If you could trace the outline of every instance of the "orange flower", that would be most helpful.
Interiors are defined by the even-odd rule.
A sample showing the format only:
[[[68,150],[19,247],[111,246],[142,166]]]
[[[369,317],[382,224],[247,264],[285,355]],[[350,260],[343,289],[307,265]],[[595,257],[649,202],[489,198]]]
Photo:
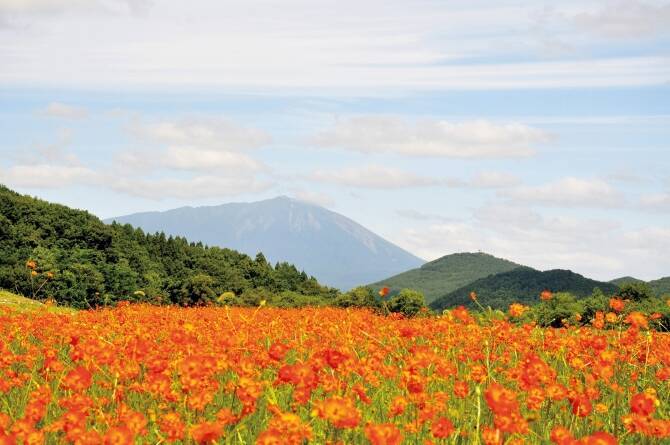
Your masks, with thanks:
[[[184,436],[185,426],[178,413],[173,412],[162,415],[158,423],[160,429],[165,436],[168,441],[172,442],[182,440]]]
[[[482,427],[482,440],[485,445],[500,445],[503,443],[503,439],[502,434],[500,430],[487,427]]]
[[[592,410],[592,406],[591,402],[587,396],[583,394],[580,394],[571,399],[572,410],[573,414],[574,414],[580,417],[585,417],[589,415]]]
[[[85,367],[79,366],[73,370],[68,373],[63,380],[63,387],[70,390],[77,391],[83,391],[87,389],[91,386],[92,380],[92,375]]]
[[[620,312],[624,309],[625,303],[621,298],[615,297],[616,298],[611,298],[609,301],[609,307],[616,312]]]
[[[388,287],[382,287],[379,291],[379,293],[380,297],[384,298],[385,297],[389,294],[390,290],[390,288]]]
[[[510,414],[518,411],[518,402],[514,393],[510,390],[497,383],[492,383],[485,392],[485,398],[489,407],[495,414],[500,415]]]
[[[454,395],[459,398],[466,398],[469,392],[469,387],[467,382],[463,381],[456,381],[454,384]]]
[[[619,320],[618,319],[617,315],[613,312],[608,312],[605,317],[606,321],[609,323],[615,323]]]
[[[118,426],[109,429],[105,435],[104,440],[104,445],[133,445],[135,441],[134,435],[130,429],[124,426]]]
[[[356,407],[354,401],[350,398],[346,398],[338,396],[333,396],[317,404],[315,410],[318,416],[329,421],[337,428],[355,428],[360,423],[361,417],[361,413]]]
[[[550,436],[551,441],[558,445],[572,445],[576,442],[571,432],[566,428],[562,426],[555,426],[552,430]]]
[[[221,424],[217,422],[202,422],[202,423],[195,425],[190,429],[190,433],[193,440],[199,444],[212,444],[219,440],[223,435],[223,428]]]
[[[617,441],[615,437],[608,433],[604,432],[597,432],[583,439],[583,442],[587,445],[617,445]]]
[[[267,429],[258,436],[257,444],[268,445],[276,444],[289,445],[301,445],[312,438],[312,431],[310,426],[302,422],[298,415],[291,413],[284,413],[277,410],[274,417],[270,422]]]
[[[403,438],[403,436],[399,429],[393,424],[388,423],[386,424],[368,424],[365,428],[365,435],[372,445],[401,445]]]
[[[476,302],[478,298],[478,296],[476,292],[475,291],[471,291],[469,295],[471,301]]]
[[[389,408],[389,412],[388,417],[394,417],[403,414],[408,404],[406,399],[402,396],[398,396],[393,399]]]
[[[552,292],[548,290],[545,290],[540,293],[540,299],[543,301],[548,301],[552,299],[553,298],[553,294]]]
[[[638,328],[648,328],[648,321],[646,316],[643,313],[635,311],[637,312],[632,312],[626,317],[625,321],[632,326]]]
[[[520,317],[521,316],[529,309],[528,307],[518,303],[514,303],[509,306],[509,315],[514,318]]]
[[[646,417],[651,415],[655,411],[658,400],[654,395],[644,392],[636,394],[631,398],[630,402],[631,412]]]
[[[436,438],[446,438],[453,434],[455,430],[453,423],[448,419],[444,417],[440,417],[437,421],[433,422],[431,430],[432,435]]]

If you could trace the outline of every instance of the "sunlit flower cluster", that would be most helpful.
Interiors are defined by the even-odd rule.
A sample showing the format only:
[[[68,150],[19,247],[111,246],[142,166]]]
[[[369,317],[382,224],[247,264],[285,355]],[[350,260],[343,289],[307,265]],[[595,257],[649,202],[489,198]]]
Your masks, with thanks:
[[[328,308],[283,309],[269,308],[179,308],[121,304],[118,308],[63,314],[46,312],[21,313],[0,307],[0,444],[74,443],[82,444],[182,443],[335,444],[483,443],[487,445],[553,443],[559,445],[670,442],[670,335],[647,330],[647,316],[635,312],[619,321],[623,302],[612,300],[608,314],[597,314],[590,326],[542,329],[530,324],[521,325],[515,321],[527,308],[514,304],[507,318],[473,316],[466,308],[457,308],[439,316],[410,319],[378,315],[369,311]],[[616,319],[619,329],[597,329]]]

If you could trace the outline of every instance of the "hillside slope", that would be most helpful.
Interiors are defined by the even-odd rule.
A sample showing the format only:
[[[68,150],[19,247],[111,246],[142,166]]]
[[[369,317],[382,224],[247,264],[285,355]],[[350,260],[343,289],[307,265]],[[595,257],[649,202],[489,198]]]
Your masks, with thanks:
[[[389,286],[392,295],[404,288],[409,288],[417,290],[423,293],[428,303],[430,303],[439,297],[482,278],[499,273],[509,271],[522,266],[518,264],[484,253],[459,253],[447,255],[436,260],[427,263],[418,268],[407,271],[372,284],[373,287]]]
[[[621,286],[627,283],[638,283],[643,282],[645,281],[629,276],[626,276],[611,280],[608,282],[619,286]]]
[[[335,296],[334,290],[323,287],[314,279],[285,262],[273,267],[260,255],[255,259],[230,249],[208,248],[200,244],[190,243],[184,238],[167,237],[163,234],[147,235],[129,225],[107,225],[89,213],[18,194],[0,185],[0,288],[11,289],[23,295],[33,295],[34,289],[41,287],[39,297],[53,296],[59,303],[84,308],[107,304],[122,299],[131,299],[161,303],[202,304],[229,290],[238,294],[260,287],[274,293],[288,291],[306,295]]]
[[[660,278],[655,280],[649,281],[645,281],[628,276],[615,279],[609,282],[618,285],[616,286],[621,286],[627,283],[644,283],[648,284],[651,289],[658,298],[663,296],[670,295],[670,276]]]
[[[670,276],[666,277],[654,280],[647,282],[654,292],[658,297],[665,296],[670,296]]]
[[[160,212],[147,212],[112,218],[108,222],[130,223],[150,233],[162,231],[167,234],[183,236],[211,245],[232,248],[251,255],[262,252],[270,262],[287,261],[317,278],[320,282],[346,290],[359,285],[372,282],[393,274],[420,266],[424,261],[385,240],[348,218],[319,206],[286,197],[248,203],[231,203],[217,206],[195,207],[186,207]]]
[[[432,309],[440,310],[461,305],[472,305],[469,295],[471,291],[476,291],[480,303],[484,306],[490,306],[494,308],[505,309],[513,302],[528,304],[536,303],[541,292],[546,289],[556,292],[568,292],[578,297],[588,297],[596,287],[608,294],[615,294],[619,288],[614,284],[592,280],[568,270],[562,270],[538,271],[527,267],[523,267],[477,280],[437,299],[430,305]]]

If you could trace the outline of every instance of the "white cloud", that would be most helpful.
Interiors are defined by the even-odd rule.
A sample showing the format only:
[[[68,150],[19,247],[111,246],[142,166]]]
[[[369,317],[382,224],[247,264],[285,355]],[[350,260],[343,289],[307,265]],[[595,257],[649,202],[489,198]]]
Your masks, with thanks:
[[[50,102],[44,109],[40,110],[39,114],[50,117],[73,119],[82,119],[88,117],[88,111],[86,108],[74,106],[59,102]]]
[[[14,187],[39,188],[44,188],[48,189],[65,187],[80,184],[97,184],[101,182],[102,178],[100,174],[86,167],[69,165],[41,164],[33,165],[14,165],[0,172],[0,181]]]
[[[640,200],[639,205],[641,209],[650,211],[659,212],[670,212],[670,193],[657,193],[653,194],[648,194],[641,197]]]
[[[248,127],[238,124],[226,118],[190,118],[189,119],[162,121],[150,123],[135,122],[130,129],[131,133],[140,139],[151,142],[172,145],[183,145],[196,146],[210,150],[225,151],[233,151],[258,148],[271,143],[271,136],[264,131],[256,128]]]
[[[306,190],[294,190],[292,194],[296,199],[328,208],[335,206],[335,201],[333,197],[327,194],[323,193]]]
[[[507,197],[517,202],[554,206],[575,207],[615,207],[624,205],[624,198],[621,193],[606,182],[599,179],[584,179],[573,177],[567,177],[556,181],[536,186],[521,186],[501,192],[502,196]]]
[[[520,178],[514,175],[508,173],[491,171],[486,171],[475,174],[468,183],[469,186],[475,188],[489,188],[494,189],[511,187],[520,184],[521,182]]]
[[[399,209],[394,212],[399,216],[408,219],[419,221],[445,222],[454,222],[457,221],[453,218],[434,213],[426,213],[418,211],[411,209]]]
[[[163,178],[155,179],[127,178],[119,178],[110,186],[116,191],[133,196],[157,200],[172,198],[185,199],[191,200],[196,199],[230,197],[244,194],[265,191],[273,185],[267,182],[259,181],[252,177],[197,176],[186,179]]]
[[[411,156],[426,156],[464,158],[508,158],[532,156],[535,152],[534,145],[549,140],[549,135],[542,130],[517,123],[499,124],[483,120],[459,122],[426,119],[413,122],[400,117],[384,116],[359,116],[338,121],[332,128],[322,131],[314,136],[311,141],[315,145],[325,147],[335,147],[367,153],[393,153]]]
[[[374,165],[368,165],[359,167],[350,167],[329,170],[319,169],[310,174],[305,176],[305,179],[338,185],[358,188],[391,189],[422,187],[440,187],[470,189],[503,189],[511,187],[520,183],[520,179],[514,175],[502,172],[488,171],[476,173],[469,179],[446,177],[438,178],[417,174],[393,167]]]
[[[603,2],[598,8],[576,14],[570,19],[580,28],[592,33],[607,37],[622,38],[639,38],[670,33],[670,3],[664,2],[629,0],[611,0]]]
[[[652,225],[638,229],[630,228],[608,219],[592,219],[585,217],[554,216],[544,213],[539,213],[521,206],[494,204],[475,209],[471,219],[430,224],[405,230],[390,238],[402,247],[424,258],[434,259],[450,253],[479,250],[542,270],[558,268],[569,269],[595,279],[609,280],[626,274],[648,279],[667,275],[667,252],[670,247],[670,228]]]
[[[236,172],[241,173],[261,170],[261,164],[250,157],[241,153],[209,150],[200,150],[196,148],[186,147],[168,147],[165,156],[161,161],[164,166],[177,169],[190,170],[215,170],[224,169],[230,172]]]
[[[0,3],[0,16],[15,26],[4,28],[0,56],[3,63],[0,80],[3,85],[97,88],[196,89],[207,93],[220,88],[286,94],[291,89],[315,91],[322,95],[354,91],[358,95],[403,93],[416,90],[587,87],[653,85],[667,83],[669,67],[662,51],[631,51],[627,57],[587,58],[583,54],[619,54],[615,51],[603,51],[585,38],[570,44],[584,50],[571,59],[546,60],[547,54],[537,57],[532,11],[539,7],[535,2],[471,2],[467,5],[436,1],[416,3],[398,0],[318,2],[303,0],[285,0],[280,7],[273,1],[236,2],[216,0],[198,2],[198,8],[179,0],[163,0],[150,9],[147,1],[93,0],[5,0]],[[648,16],[663,24],[661,10],[652,10]],[[132,13],[150,12],[140,19]],[[575,30],[562,30],[561,37]],[[619,23],[619,17],[608,22]]]
[[[162,168],[199,172],[207,172],[220,171],[228,175],[239,176],[267,170],[267,167],[242,151],[262,147],[271,141],[270,135],[259,129],[243,126],[224,118],[194,118],[175,121],[163,121],[151,123],[135,122],[129,129],[131,135],[140,143],[148,144],[149,148],[121,152],[116,157],[117,163],[123,168],[130,168],[136,170],[150,170]]]
[[[49,15],[78,12],[97,13],[121,13],[128,12],[136,14],[145,13],[149,8],[151,4],[151,0],[3,0],[0,3],[0,13],[20,16]]]
[[[413,187],[418,187],[437,186],[442,184],[442,181],[432,178],[421,176],[395,168],[372,165],[371,166],[346,168],[339,170],[318,170],[309,175],[308,179],[315,181],[330,183],[343,186],[366,188],[387,189],[393,189]]]

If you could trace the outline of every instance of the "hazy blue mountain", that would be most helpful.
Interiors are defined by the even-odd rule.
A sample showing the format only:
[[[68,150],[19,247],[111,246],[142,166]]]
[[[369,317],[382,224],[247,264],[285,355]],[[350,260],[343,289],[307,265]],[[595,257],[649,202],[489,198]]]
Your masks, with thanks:
[[[162,231],[167,234],[184,236],[191,240],[198,240],[208,245],[227,247],[252,255],[261,251],[270,262],[287,261],[317,278],[319,282],[346,290],[356,286],[377,281],[383,278],[420,266],[424,261],[373,233],[350,219],[319,206],[286,197],[278,197],[273,199],[249,203],[230,203],[217,206],[197,207],[184,207],[162,212],[147,212],[112,218],[105,221],[131,224],[148,232]]]

